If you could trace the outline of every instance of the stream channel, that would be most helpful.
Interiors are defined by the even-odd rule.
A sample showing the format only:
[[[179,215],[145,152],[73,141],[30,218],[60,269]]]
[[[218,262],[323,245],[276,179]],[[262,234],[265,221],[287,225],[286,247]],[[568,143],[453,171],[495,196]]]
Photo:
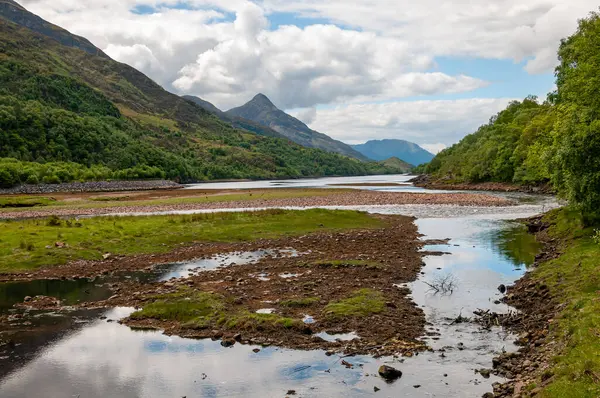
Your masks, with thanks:
[[[285,397],[293,391],[299,397],[338,397],[370,396],[393,397],[479,397],[491,389],[491,383],[502,380],[492,376],[485,380],[475,369],[491,368],[492,358],[502,352],[517,350],[512,341],[516,338],[500,328],[486,331],[471,323],[453,324],[452,320],[460,314],[469,318],[474,310],[485,309],[501,312],[511,309],[497,301],[501,296],[497,288],[501,284],[510,284],[522,276],[540,248],[523,226],[513,220],[534,215],[557,205],[550,197],[512,194],[520,202],[517,206],[489,208],[462,208],[450,206],[384,206],[362,207],[357,209],[376,213],[413,215],[423,239],[449,239],[447,243],[427,246],[422,250],[446,252],[441,256],[425,256],[421,276],[409,285],[414,300],[425,312],[428,323],[424,340],[435,350],[406,358],[356,356],[345,358],[354,368],[345,367],[340,356],[326,356],[324,350],[304,351],[236,344],[229,348],[222,347],[219,341],[187,339],[165,335],[155,331],[136,331],[115,322],[131,313],[130,307],[105,310],[40,312],[24,319],[39,327],[20,330],[19,322],[14,322],[14,330],[0,331],[0,336],[10,334],[10,343],[0,345],[0,398],[115,397]],[[67,304],[105,299],[111,295],[109,280],[43,281],[0,284],[0,315],[17,314],[12,305],[23,300],[25,296],[42,295],[58,297]],[[113,276],[152,281],[184,276],[186,272],[208,272],[216,266],[241,266],[250,261],[259,261],[262,255],[297,255],[293,250],[280,253],[236,253],[193,264],[175,264],[159,268],[156,272]],[[403,372],[402,378],[393,383],[387,383],[376,374],[381,364],[394,366]],[[427,285],[444,277],[455,283],[451,294],[437,294]],[[325,338],[361,338],[350,332],[343,336],[321,336]]]

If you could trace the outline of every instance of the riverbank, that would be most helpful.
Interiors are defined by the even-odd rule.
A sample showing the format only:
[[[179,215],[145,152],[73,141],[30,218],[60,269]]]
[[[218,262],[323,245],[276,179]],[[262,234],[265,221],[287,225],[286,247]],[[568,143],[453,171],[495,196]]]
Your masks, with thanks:
[[[473,206],[509,206],[515,204],[513,201],[495,196],[472,193],[415,193],[333,189],[260,189],[243,191],[227,190],[223,191],[187,190],[164,191],[154,194],[138,194],[127,192],[96,196],[82,195],[70,195],[52,198],[38,206],[28,208],[18,207],[0,209],[0,219],[36,218],[54,216],[62,217],[138,213],[152,213],[230,209],[276,208],[286,207],[299,208],[333,206],[402,205],[413,204]]]
[[[519,192],[531,194],[554,194],[553,188],[549,185],[540,185],[532,186],[515,184],[500,182],[486,182],[476,183],[456,182],[449,179],[436,179],[429,175],[422,174],[410,180],[415,186],[428,189],[445,190],[487,191],[494,192]]]
[[[114,230],[132,230],[127,222],[143,222],[144,235],[136,235],[135,242],[119,239],[119,244],[96,260],[71,261],[52,267],[44,267],[24,273],[4,274],[5,280],[34,280],[44,278],[80,281],[86,278],[96,278],[94,285],[108,284],[113,292],[109,299],[73,304],[70,309],[126,307],[143,308],[122,322],[134,328],[163,330],[167,334],[185,337],[222,339],[224,346],[239,343],[305,349],[324,349],[331,352],[360,353],[375,355],[411,355],[426,348],[418,338],[424,334],[425,319],[422,310],[411,301],[409,289],[396,286],[415,280],[421,268],[422,256],[434,254],[418,251],[426,242],[419,242],[417,230],[412,218],[403,216],[386,216],[347,211],[310,210],[304,212],[279,210],[246,214],[233,213],[190,216],[84,220],[82,226],[38,225],[37,238],[42,239],[47,228],[63,236],[65,242],[44,251],[51,252],[73,249],[72,255],[81,254],[81,243],[97,249],[98,254],[106,252],[104,233],[86,222],[114,224]],[[21,310],[63,310],[63,305],[59,299],[39,296],[26,298],[13,306]],[[170,236],[161,236],[162,245],[153,244],[154,230],[148,228],[147,219],[167,219],[170,226]],[[174,263],[184,270],[169,279],[152,280],[154,268]],[[10,324],[31,322],[26,315],[0,317],[0,322]],[[200,265],[216,256],[225,259],[219,266],[204,271]],[[79,229],[85,231],[86,239],[80,243],[66,233]],[[349,333],[358,337],[347,341],[336,340],[336,336]],[[180,223],[188,235],[175,235]],[[19,230],[22,223],[36,223],[29,221],[9,223]],[[254,259],[235,265],[244,256]],[[142,271],[147,276],[143,281],[135,271]],[[132,247],[141,252],[126,254]],[[6,266],[13,267],[15,261],[8,261]]]
[[[516,344],[522,346],[517,353],[502,355],[494,360],[494,373],[509,378],[508,383],[495,385],[494,392],[496,397],[529,396],[554,397],[600,397],[600,332],[600,267],[596,259],[600,256],[600,246],[594,238],[594,229],[584,228],[576,213],[563,209],[552,211],[544,216],[530,220],[530,229],[545,246],[544,251],[536,259],[535,267],[509,289],[503,301],[518,309],[522,313],[498,317],[494,321],[520,334]]]
[[[167,180],[147,180],[133,181],[122,180],[118,181],[101,181],[77,182],[54,184],[27,184],[14,187],[0,189],[0,195],[19,195],[23,194],[27,195],[40,194],[68,193],[73,192],[104,192],[127,191],[139,191],[183,188],[183,185]]]

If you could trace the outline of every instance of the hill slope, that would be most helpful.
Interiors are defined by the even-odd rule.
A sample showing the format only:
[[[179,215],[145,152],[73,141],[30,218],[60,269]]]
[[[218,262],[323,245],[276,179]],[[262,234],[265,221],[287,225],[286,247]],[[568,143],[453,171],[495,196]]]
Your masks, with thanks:
[[[264,178],[330,175],[351,175],[394,172],[374,163],[370,164],[314,149],[304,148],[287,140],[261,136],[233,128],[202,108],[165,90],[142,73],[127,65],[112,60],[89,42],[43,20],[12,1],[2,0],[0,5],[0,158],[12,158],[17,160],[0,162],[0,185],[8,186],[28,181],[60,182],[83,179],[164,177],[184,181],[230,178]]]
[[[226,114],[231,117],[237,117],[250,120],[257,122],[274,130],[291,140],[306,147],[313,148],[318,148],[330,152],[334,152],[362,160],[369,160],[367,157],[356,151],[349,146],[326,135],[312,130],[304,123],[280,110],[263,94],[258,94],[250,101],[242,106],[227,111]]]
[[[434,157],[434,155],[414,143],[403,140],[393,139],[386,139],[382,140],[372,140],[362,144],[351,146],[356,150],[360,152],[367,157],[374,160],[384,160],[392,157],[396,157],[405,161],[413,165],[419,165],[431,161]]]
[[[414,166],[396,157],[391,157],[389,158],[378,162],[387,167],[389,167],[394,168],[399,170],[403,173],[407,173],[411,171],[414,167]]]

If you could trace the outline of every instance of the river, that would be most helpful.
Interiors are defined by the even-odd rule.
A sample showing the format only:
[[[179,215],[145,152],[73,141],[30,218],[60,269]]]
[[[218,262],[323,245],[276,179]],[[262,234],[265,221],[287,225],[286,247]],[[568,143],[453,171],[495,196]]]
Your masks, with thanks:
[[[110,310],[52,314],[42,313],[36,319],[42,325],[40,333],[17,335],[12,344],[0,346],[0,360],[6,365],[0,375],[0,397],[8,397],[237,397],[284,397],[288,392],[305,397],[363,396],[418,397],[477,397],[490,390],[496,377],[486,379],[475,373],[475,369],[491,367],[492,358],[504,350],[512,351],[514,338],[501,329],[485,331],[470,323],[453,324],[452,320],[460,314],[469,317],[477,308],[508,312],[509,307],[496,301],[502,296],[496,287],[501,284],[510,284],[521,276],[532,262],[539,247],[519,224],[510,220],[531,216],[556,205],[553,199],[548,197],[512,194],[521,204],[504,208],[455,208],[451,206],[376,206],[358,208],[375,213],[414,215],[423,239],[450,239],[446,244],[427,246],[423,250],[446,252],[444,256],[425,256],[421,277],[409,285],[414,300],[425,312],[428,321],[426,341],[435,350],[407,358],[373,358],[365,355],[345,358],[354,368],[343,366],[339,356],[326,356],[324,351],[301,351],[269,347],[265,348],[238,344],[229,348],[222,347],[218,341],[186,339],[164,335],[158,332],[134,331],[115,322],[131,313],[131,308],[115,308]],[[22,301],[24,296],[36,294],[55,295],[72,302],[105,298],[111,293],[100,281],[35,281],[26,283],[0,285],[0,311],[6,314],[13,303]],[[405,182],[404,176],[373,176],[338,179],[303,180],[238,183],[216,183],[211,186],[249,188],[248,183],[271,187],[277,184],[318,184],[323,187],[335,183]],[[402,370],[404,376],[394,383],[386,383],[376,374],[380,364],[388,364]],[[453,282],[452,293],[436,293],[428,286],[444,277]],[[179,264],[149,278],[164,278],[172,272],[183,272],[191,267]],[[417,189],[404,185],[389,187],[363,187],[367,189],[398,190]],[[256,254],[238,256],[239,267],[246,261],[254,261]]]

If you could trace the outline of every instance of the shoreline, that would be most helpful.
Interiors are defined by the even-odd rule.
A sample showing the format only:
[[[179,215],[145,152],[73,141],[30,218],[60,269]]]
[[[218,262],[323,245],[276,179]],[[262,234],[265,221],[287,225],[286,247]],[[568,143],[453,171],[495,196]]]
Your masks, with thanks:
[[[425,334],[425,315],[411,298],[409,289],[392,285],[415,281],[421,269],[423,256],[439,254],[419,250],[428,243],[420,240],[412,216],[371,216],[381,224],[375,227],[317,231],[302,235],[235,243],[217,242],[193,242],[161,254],[142,254],[130,256],[111,256],[101,260],[76,262],[4,278],[16,281],[47,279],[80,280],[86,278],[107,277],[106,281],[97,278],[94,283],[108,283],[114,292],[108,299],[78,304],[71,308],[92,309],[123,306],[141,308],[159,306],[159,314],[151,311],[133,315],[120,322],[135,329],[161,330],[166,334],[184,337],[221,339],[223,345],[244,344],[274,345],[297,349],[322,349],[332,353],[411,356],[427,348],[419,339]],[[228,262],[210,271],[190,270],[190,274],[159,281],[146,281],[123,277],[116,281],[109,279],[123,272],[156,272],[159,265],[213,258],[216,254],[250,252],[271,250],[270,254],[244,265],[232,265]],[[219,315],[198,319],[170,318],[169,300],[194,305],[198,294],[201,300],[197,305],[211,303]],[[64,306],[59,300],[37,295],[15,304],[15,308],[57,310]],[[350,341],[329,341],[316,335],[322,331],[330,334],[357,333],[360,338]],[[272,307],[273,311],[265,314],[256,311]],[[315,320],[302,322],[307,313]]]
[[[0,196],[19,195],[31,195],[61,193],[83,193],[106,192],[135,191],[161,190],[172,189],[183,189],[184,185],[168,180],[121,180],[117,181],[101,181],[77,182],[54,184],[27,184],[21,185],[11,188],[0,189]]]
[[[65,217],[84,216],[95,216],[117,214],[121,215],[129,213],[135,214],[201,210],[276,208],[302,208],[332,206],[403,205],[418,204],[472,206],[508,206],[515,205],[514,201],[490,195],[475,193],[415,193],[357,190],[352,192],[342,191],[333,191],[320,196],[289,197],[262,199],[260,195],[253,196],[252,191],[242,200],[228,200],[230,195],[226,194],[211,201],[195,203],[144,204],[140,201],[133,205],[129,205],[124,201],[109,206],[87,207],[51,206],[47,208],[40,206],[31,208],[5,211],[0,212],[0,219],[8,220],[15,219],[38,218],[53,216]],[[205,192],[200,191],[199,199],[206,198]],[[263,190],[257,192],[282,192],[275,189],[269,191]],[[190,199],[194,198],[193,191],[188,191]]]
[[[519,185],[510,183],[490,182],[475,183],[461,182],[449,182],[443,179],[434,179],[428,175],[419,175],[407,181],[413,183],[414,186],[427,189],[444,190],[471,191],[507,192],[518,192],[532,194],[555,194],[554,190],[548,185],[531,186],[525,185]]]

